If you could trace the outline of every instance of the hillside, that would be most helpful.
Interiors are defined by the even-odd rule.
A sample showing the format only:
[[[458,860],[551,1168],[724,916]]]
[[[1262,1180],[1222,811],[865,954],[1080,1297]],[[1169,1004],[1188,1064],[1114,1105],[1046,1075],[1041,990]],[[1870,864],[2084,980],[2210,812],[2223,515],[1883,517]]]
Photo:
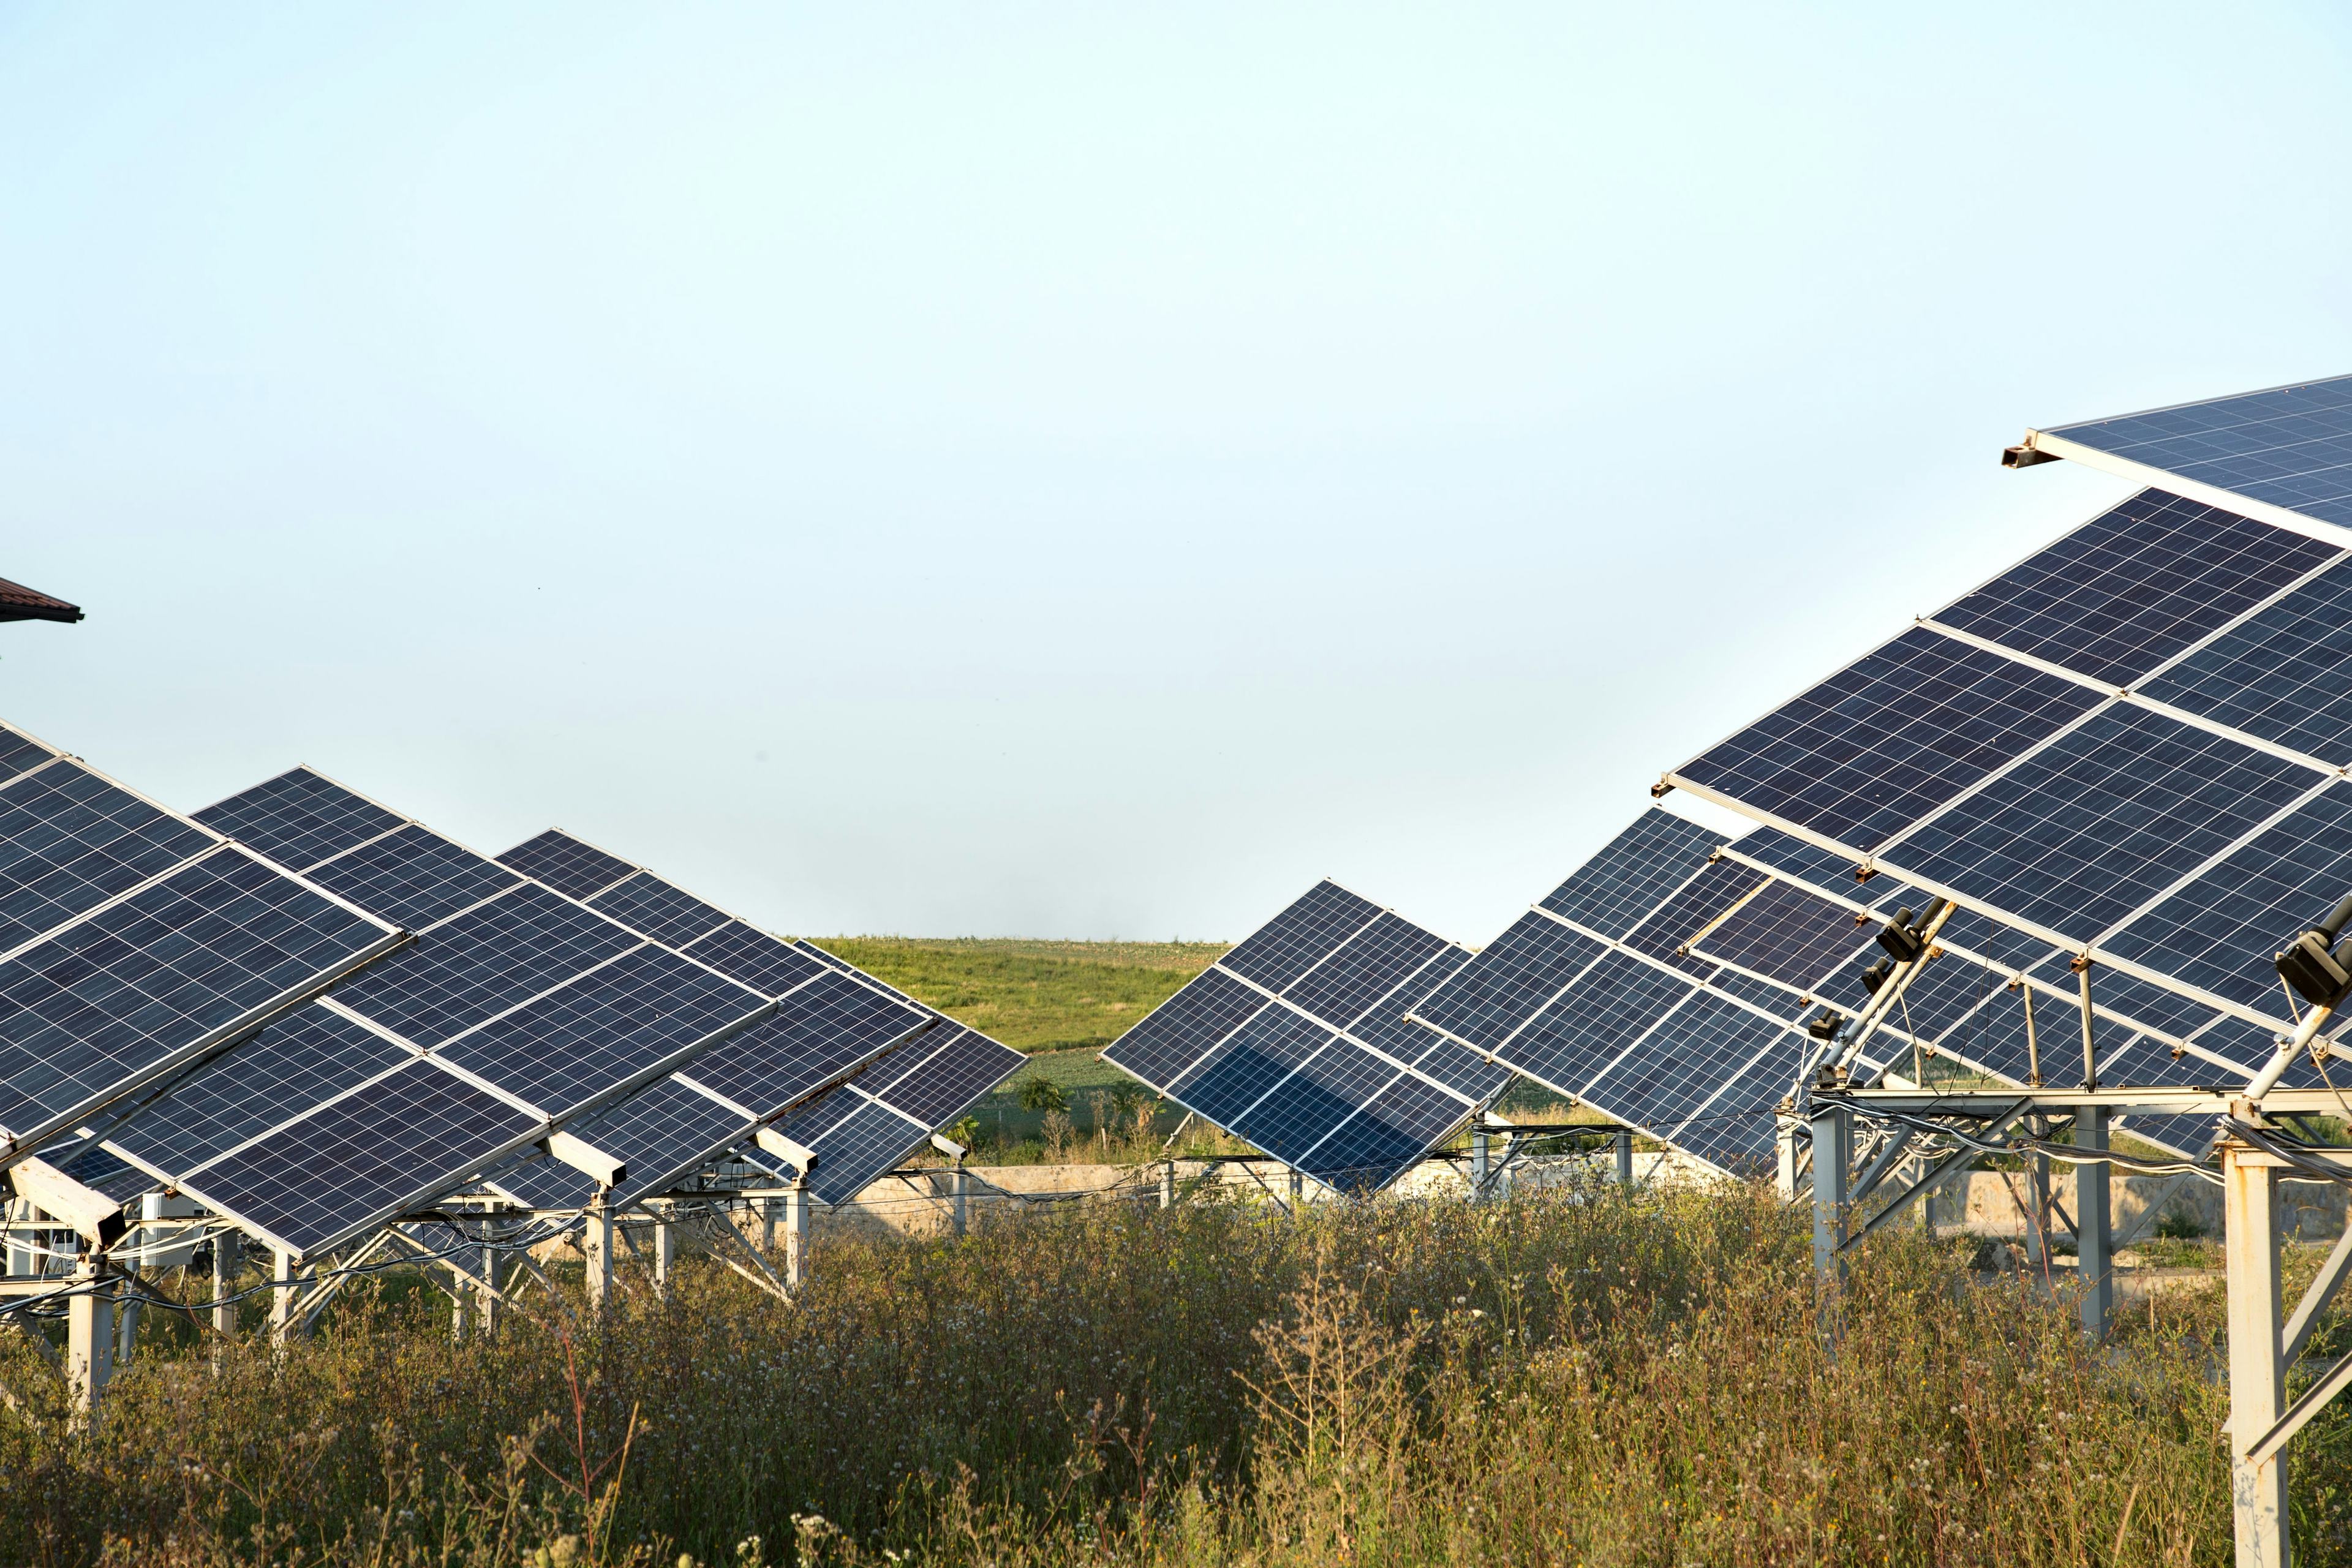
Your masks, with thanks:
[[[1217,942],[1091,942],[1013,939],[938,939],[846,936],[811,939],[887,983],[1018,1049],[1030,1052],[1102,1047],[1227,951]]]

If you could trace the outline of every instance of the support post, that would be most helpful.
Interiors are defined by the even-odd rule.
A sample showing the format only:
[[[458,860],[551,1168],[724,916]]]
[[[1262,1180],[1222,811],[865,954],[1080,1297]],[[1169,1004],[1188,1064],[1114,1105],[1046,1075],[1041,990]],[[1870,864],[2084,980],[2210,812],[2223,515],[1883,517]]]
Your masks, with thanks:
[[[496,1291],[499,1289],[499,1262],[497,1248],[487,1244],[481,1249],[481,1279],[488,1288],[477,1289],[477,1321],[480,1334],[485,1338],[491,1336],[497,1329],[499,1303]]]
[[[798,1290],[805,1281],[808,1271],[808,1197],[803,1181],[795,1181],[784,1196],[785,1217],[784,1238],[785,1283],[788,1289]]]
[[[2047,1153],[2035,1152],[2030,1159],[2028,1233],[2026,1240],[2027,1260],[2035,1268],[2046,1269],[2052,1258],[2049,1244],[2052,1218],[2052,1184],[2051,1163]],[[2046,1127],[2037,1132],[2037,1136],[2047,1136]]]
[[[1793,1103],[1783,1100],[1776,1119],[1777,1184],[1779,1194],[1784,1202],[1793,1201],[1796,1194],[1800,1163],[1796,1134],[1802,1124],[1793,1114]],[[1628,1147],[1626,1163],[1630,1167],[1630,1147]]]
[[[274,1346],[282,1352],[291,1331],[296,1292],[293,1280],[294,1268],[293,1255],[288,1251],[273,1249],[273,1281],[269,1325],[270,1337]]]
[[[952,1235],[959,1239],[967,1237],[969,1227],[969,1176],[959,1160],[954,1163],[950,1180],[950,1191]]]
[[[1852,1111],[1842,1106],[1816,1104],[1811,1119],[1814,1266],[1818,1284],[1824,1286],[1843,1280],[1844,1263],[1838,1254],[1844,1237],[1852,1138]]]
[[[1471,1146],[1472,1201],[1483,1201],[1486,1198],[1490,1172],[1490,1152],[1489,1135],[1483,1127],[1473,1130]],[[1295,1198],[1297,1190],[1294,1184],[1293,1193]]]
[[[1633,1135],[1629,1130],[1620,1130],[1612,1139],[1614,1156],[1614,1174],[1618,1185],[1629,1194],[1633,1188]],[[1791,1164],[1793,1162],[1793,1141],[1791,1138],[1790,1147]],[[1790,1177],[1790,1187],[1793,1191],[1793,1172]]]
[[[128,1365],[133,1358],[142,1303],[134,1295],[117,1286],[118,1301],[115,1311],[115,1338],[114,1364],[118,1367]],[[127,1283],[136,1287],[139,1276],[133,1271],[127,1274]]]
[[[1159,1206],[1163,1210],[1172,1207],[1175,1200],[1175,1163],[1172,1157],[1163,1162],[1160,1178]]]
[[[585,1293],[590,1311],[603,1311],[610,1300],[613,1287],[613,1220],[604,1194],[600,1192],[588,1206],[583,1218],[583,1249],[585,1261]]]
[[[1303,1212],[1304,1184],[1302,1173],[1294,1167],[1286,1170],[1287,1196],[1292,1215],[1296,1218]]]
[[[65,1368],[71,1403],[70,1419],[76,1426],[86,1428],[94,1425],[110,1372],[114,1336],[110,1283],[94,1260],[86,1255],[73,1272],[74,1293],[67,1300],[68,1337]]]
[[[2105,1161],[2077,1164],[2075,1217],[2081,1316],[2084,1333],[2095,1341],[2105,1339],[2113,1317],[2116,1289],[2110,1245],[2111,1165]],[[2105,1151],[2108,1146],[2108,1112],[2105,1107],[2085,1107],[2077,1113],[2074,1128],[2075,1143],[2085,1150]]]
[[[2233,1508],[2238,1568],[2286,1568],[2286,1465],[2283,1451],[2257,1463],[2249,1458],[2250,1449],[2277,1423],[2284,1404],[2284,1373],[2280,1334],[2278,1165],[2274,1158],[2232,1138],[2219,1143],[2224,1189]]]
[[[657,1211],[654,1227],[652,1266],[654,1289],[657,1298],[667,1299],[675,1265],[676,1235],[670,1211],[664,1208]]]
[[[772,1254],[777,1244],[777,1226],[778,1206],[777,1200],[770,1196],[763,1196],[756,1200],[761,1226],[761,1249],[763,1254]]]
[[[235,1283],[241,1272],[241,1236],[234,1230],[223,1230],[213,1237],[213,1292],[212,1326],[224,1342],[237,1332],[237,1308],[230,1299],[234,1292]]]

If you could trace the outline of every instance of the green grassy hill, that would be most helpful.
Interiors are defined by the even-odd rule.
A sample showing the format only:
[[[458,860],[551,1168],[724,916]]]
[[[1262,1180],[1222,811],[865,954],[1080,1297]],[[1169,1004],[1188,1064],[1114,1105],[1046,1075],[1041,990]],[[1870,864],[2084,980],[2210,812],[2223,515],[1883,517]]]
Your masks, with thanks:
[[[1030,1052],[1101,1048],[1213,963],[1228,946],[1213,942],[1088,942],[1013,939],[932,939],[859,936],[814,939],[829,951],[926,1003],[1017,1049]]]

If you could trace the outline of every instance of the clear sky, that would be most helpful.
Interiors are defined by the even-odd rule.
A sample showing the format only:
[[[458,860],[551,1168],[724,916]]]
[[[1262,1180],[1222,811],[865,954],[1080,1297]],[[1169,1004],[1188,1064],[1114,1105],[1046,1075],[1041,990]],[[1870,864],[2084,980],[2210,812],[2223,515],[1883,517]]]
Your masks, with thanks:
[[[2352,370],[2352,31],[2333,5],[2074,7],[1286,6],[0,6],[0,573],[86,605],[85,625],[0,627],[0,715],[185,808],[304,761],[487,850],[557,823],[785,931],[1155,938],[1237,936],[1325,873],[1465,941],[1484,942],[1637,811],[1659,773],[2123,492],[2072,465],[1998,468],[2023,428]]]

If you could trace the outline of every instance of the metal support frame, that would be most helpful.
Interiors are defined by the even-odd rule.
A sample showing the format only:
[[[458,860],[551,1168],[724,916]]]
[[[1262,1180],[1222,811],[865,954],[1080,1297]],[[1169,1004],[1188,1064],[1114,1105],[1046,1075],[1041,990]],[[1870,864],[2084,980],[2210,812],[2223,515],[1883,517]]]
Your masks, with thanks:
[[[969,1192],[970,1177],[959,1158],[952,1165],[949,1180],[951,1207],[950,1226],[952,1236],[961,1240],[969,1234],[970,1212]]]
[[[584,1284],[587,1306],[592,1312],[604,1310],[612,1298],[614,1286],[614,1221],[605,1193],[600,1192],[584,1211],[581,1244],[586,1264]]]
[[[2095,1341],[2105,1338],[2112,1321],[2116,1292],[2111,1246],[2111,1163],[2100,1160],[2075,1165],[2076,1196],[2074,1215],[2081,1319],[2084,1333]],[[2075,1146],[2087,1151],[2105,1151],[2109,1147],[2108,1111],[2098,1106],[2079,1110],[2074,1121]]]
[[[1303,1173],[1294,1166],[1286,1170],[1287,1192],[1291,1213],[1296,1216],[1303,1212],[1304,1196],[1305,1193]]]
[[[676,1237],[671,1205],[664,1205],[654,1209],[655,1220],[653,1228],[651,1266],[653,1288],[657,1298],[667,1299],[676,1263]]]
[[[1490,1144],[1488,1131],[1482,1126],[1474,1129],[1471,1139],[1471,1194],[1473,1202],[1482,1202],[1487,1199],[1490,1176]]]
[[[296,1297],[294,1255],[283,1249],[273,1249],[273,1268],[269,1332],[272,1342],[282,1352],[291,1333],[295,1321],[294,1305]]]
[[[2283,1440],[2258,1455],[2279,1419],[2284,1394],[2284,1366],[2278,1328],[2281,1304],[2278,1186],[2282,1162],[2235,1139],[2223,1139],[2219,1147],[2224,1187],[2232,1470],[2231,1486],[2239,1568],[2284,1568],[2286,1562],[2287,1481]]]
[[[1624,1192],[1631,1194],[1634,1185],[1633,1161],[1633,1135],[1630,1130],[1621,1129],[1612,1137],[1614,1162],[1614,1175],[1616,1183]],[[1793,1185],[1793,1176],[1790,1184]]]
[[[1173,1206],[1175,1201],[1176,1173],[1175,1161],[1172,1157],[1162,1161],[1159,1189],[1159,1207],[1165,1210]]]
[[[476,1289],[477,1319],[482,1337],[494,1336],[498,1329],[501,1299],[499,1285],[499,1262],[496,1247],[485,1242],[481,1249],[481,1276]]]
[[[1814,1265],[1817,1279],[1824,1285],[1843,1280],[1845,1265],[1842,1257],[1849,1210],[1848,1182],[1853,1134],[1853,1112],[1843,1104],[1817,1102],[1811,1121]]]
[[[803,1180],[796,1180],[784,1194],[784,1284],[789,1290],[797,1291],[806,1281],[809,1271],[809,1196]]]

